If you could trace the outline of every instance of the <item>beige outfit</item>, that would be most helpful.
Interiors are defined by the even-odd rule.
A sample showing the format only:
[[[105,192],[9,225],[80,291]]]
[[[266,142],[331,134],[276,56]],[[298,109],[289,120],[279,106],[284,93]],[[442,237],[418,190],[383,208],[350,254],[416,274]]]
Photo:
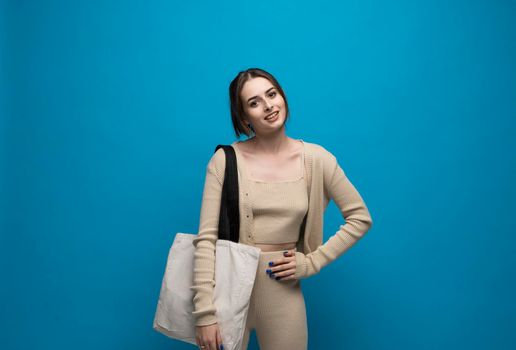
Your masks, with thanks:
[[[333,155],[323,147],[317,144],[303,141],[304,177],[297,183],[268,185],[253,183],[247,175],[242,156],[236,147],[239,188],[240,236],[240,243],[251,245],[260,242],[288,242],[297,240],[295,281],[278,281],[270,279],[263,268],[273,253],[281,255],[281,252],[262,252],[263,259],[257,273],[256,292],[253,298],[254,312],[249,319],[250,326],[256,326],[257,332],[261,320],[278,317],[273,308],[281,309],[282,304],[269,299],[274,295],[291,295],[287,300],[295,305],[299,324],[295,325],[277,322],[274,330],[270,329],[260,338],[268,345],[267,337],[272,337],[271,344],[281,344],[281,340],[271,334],[285,335],[287,328],[291,326],[298,330],[295,334],[301,334],[305,323],[302,316],[299,285],[299,280],[320,272],[322,268],[341,255],[358,241],[372,226],[371,216],[361,196],[349,180]],[[191,288],[195,291],[194,301],[196,322],[197,326],[217,323],[213,302],[215,243],[217,239],[221,192],[224,178],[225,164],[225,155],[223,149],[218,149],[211,158],[207,165],[200,217],[199,231],[194,243],[196,247],[194,267],[194,282]],[[330,200],[335,202],[346,222],[323,244],[323,215]],[[309,197],[305,199],[300,183],[306,184]],[[274,208],[274,212],[267,212],[267,207]],[[296,198],[295,202],[287,200],[290,197]],[[306,212],[306,200],[308,200],[308,208]],[[274,196],[265,195],[273,192]],[[282,350],[289,348],[281,346]]]

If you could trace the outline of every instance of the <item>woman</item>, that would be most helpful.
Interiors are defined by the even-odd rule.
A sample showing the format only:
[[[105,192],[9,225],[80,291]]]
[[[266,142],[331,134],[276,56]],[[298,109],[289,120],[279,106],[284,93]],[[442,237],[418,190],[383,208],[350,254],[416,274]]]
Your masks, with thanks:
[[[372,225],[372,219],[364,202],[332,154],[320,145],[287,137],[285,124],[289,115],[288,103],[284,92],[275,78],[263,70],[255,68],[240,72],[230,85],[230,101],[233,126],[237,137],[242,133],[248,136],[247,141],[232,142],[237,158],[240,196],[239,201],[241,217],[239,242],[261,248],[260,260],[252,292],[242,348],[247,349],[250,332],[255,329],[261,350],[307,349],[308,336],[305,303],[300,281],[319,272],[321,268],[337,258],[359,240]],[[196,319],[197,345],[204,350],[224,349],[215,314],[216,310],[212,301],[214,282],[215,247],[217,236],[220,202],[225,165],[224,149],[219,149],[211,158],[207,167],[198,235],[194,241],[196,247],[194,269],[194,315]],[[326,243],[322,244],[323,214],[330,199],[334,200],[346,221]]]

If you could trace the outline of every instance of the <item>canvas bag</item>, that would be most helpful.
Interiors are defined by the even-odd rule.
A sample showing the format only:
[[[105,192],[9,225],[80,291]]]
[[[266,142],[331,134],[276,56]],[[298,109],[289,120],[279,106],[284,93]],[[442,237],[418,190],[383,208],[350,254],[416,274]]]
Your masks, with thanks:
[[[238,176],[234,149],[229,145],[217,145],[215,152],[221,147],[225,150],[226,161],[225,174],[221,199],[221,206],[219,220],[219,232],[215,252],[215,282],[213,300],[216,310],[217,321],[225,350],[237,350],[241,348],[249,306],[250,298],[254,283],[260,255],[260,248],[238,243],[240,222],[239,217]],[[194,291],[190,288],[193,284],[194,257],[195,247],[192,240],[198,235],[180,232],[175,235],[173,243],[169,251],[158,302],[152,328],[168,337],[196,345],[196,332],[193,301]]]

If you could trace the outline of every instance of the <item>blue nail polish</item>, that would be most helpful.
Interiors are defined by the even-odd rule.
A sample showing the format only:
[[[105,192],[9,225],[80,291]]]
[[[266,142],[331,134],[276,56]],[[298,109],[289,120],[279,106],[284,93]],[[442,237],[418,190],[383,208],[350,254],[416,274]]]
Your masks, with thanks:
[[[278,280],[282,277],[278,276],[277,275],[276,280]]]
[[[269,277],[270,276],[272,278],[274,278],[275,274],[274,276],[274,273],[270,273]]]
[[[272,272],[271,269],[267,269],[266,272],[267,273],[271,273]]]
[[[220,350],[224,350],[224,348],[222,344],[221,343]]]
[[[273,266],[273,262],[271,260],[269,263],[269,266]]]

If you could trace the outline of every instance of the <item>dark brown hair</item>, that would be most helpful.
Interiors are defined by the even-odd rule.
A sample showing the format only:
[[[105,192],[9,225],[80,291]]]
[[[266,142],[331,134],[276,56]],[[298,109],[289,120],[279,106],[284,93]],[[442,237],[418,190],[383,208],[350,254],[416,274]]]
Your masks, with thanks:
[[[240,134],[244,134],[249,137],[250,137],[253,131],[246,123],[244,119],[245,115],[243,103],[240,94],[245,82],[253,78],[262,77],[269,80],[283,98],[285,102],[286,113],[285,124],[289,117],[289,109],[287,99],[283,90],[277,80],[269,73],[259,68],[250,68],[244,71],[240,71],[230,84],[229,88],[230,108],[232,121],[236,136],[239,138]]]

